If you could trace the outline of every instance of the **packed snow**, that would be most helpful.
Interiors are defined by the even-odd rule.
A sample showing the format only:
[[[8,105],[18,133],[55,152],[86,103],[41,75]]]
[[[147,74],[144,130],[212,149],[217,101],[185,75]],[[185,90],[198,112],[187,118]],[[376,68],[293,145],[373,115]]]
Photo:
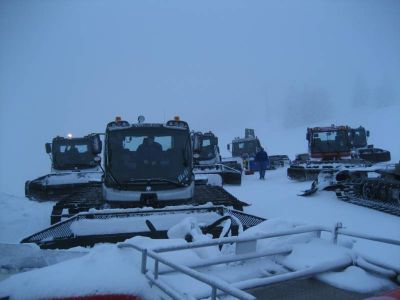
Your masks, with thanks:
[[[381,277],[372,274],[367,272],[361,268],[354,266],[348,266],[344,271],[340,272],[331,272],[317,276],[318,279],[329,284],[338,288],[343,289],[352,290],[361,293],[375,292],[378,290],[387,290],[395,288],[395,284]]]
[[[0,243],[19,243],[21,239],[33,233],[43,229],[49,226],[49,217],[52,211],[53,203],[39,203],[34,201],[30,201],[26,198],[9,195],[4,193],[0,193]]]
[[[95,171],[89,172],[78,172],[72,171],[74,172],[60,172],[53,176],[48,176],[44,178],[43,185],[56,185],[74,183],[100,182],[101,180],[102,172]]]
[[[133,255],[132,251],[121,250],[114,246],[106,245],[94,247],[87,255],[78,258],[67,260],[57,264],[12,276],[1,283],[0,292],[2,296],[7,295],[11,295],[13,299],[44,299],[69,296],[73,296],[97,294],[121,293],[139,295],[145,299],[156,299],[151,295],[153,292],[137,267],[138,261],[135,261],[140,257]]]

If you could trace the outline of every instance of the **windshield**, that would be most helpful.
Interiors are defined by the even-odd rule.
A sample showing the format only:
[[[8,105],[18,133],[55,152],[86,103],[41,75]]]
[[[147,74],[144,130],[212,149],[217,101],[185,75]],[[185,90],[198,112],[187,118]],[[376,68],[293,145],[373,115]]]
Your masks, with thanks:
[[[348,133],[344,129],[339,131],[330,131],[313,133],[312,138],[312,143],[311,145],[313,153],[327,153],[346,152],[350,151],[350,145],[348,139]]]
[[[200,159],[207,160],[215,158],[216,154],[215,151],[215,147],[216,147],[218,143],[217,138],[213,137],[203,137],[202,139],[201,146]]]
[[[146,184],[145,180],[152,179],[158,179],[151,183],[165,184],[167,180],[180,183],[185,183],[190,179],[191,157],[190,155],[191,151],[189,131],[159,127],[156,128],[131,128],[120,130],[110,131],[108,135],[107,146],[108,144],[108,167],[112,175],[119,184]]]
[[[259,144],[258,140],[251,140],[247,141],[235,141],[233,142],[233,146],[232,155],[235,156],[240,157],[246,154],[253,158],[257,152],[258,147],[259,149]]]
[[[367,140],[366,133],[364,128],[359,128],[361,129],[354,129],[352,130],[353,136],[353,146],[356,148],[366,147],[367,145]]]
[[[53,142],[52,150],[53,158],[53,165],[55,169],[66,170],[64,169],[85,168],[90,168],[95,166],[96,164],[94,160],[95,155],[92,152],[88,143],[85,141],[64,140],[59,142]]]

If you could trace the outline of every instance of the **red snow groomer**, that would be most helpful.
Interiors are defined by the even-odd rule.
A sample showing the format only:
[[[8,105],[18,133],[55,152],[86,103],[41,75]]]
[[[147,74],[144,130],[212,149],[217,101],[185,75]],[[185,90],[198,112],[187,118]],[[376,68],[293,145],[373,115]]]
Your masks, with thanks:
[[[329,127],[321,127],[307,128],[307,133],[306,138],[308,142],[308,147],[311,159],[314,160],[330,161],[334,160],[347,159],[351,158],[352,145],[351,140],[349,133],[351,129],[349,126],[338,126],[332,125]]]
[[[367,161],[355,157],[353,149],[352,129],[348,126],[338,126],[332,125],[328,127],[321,127],[307,128],[307,133],[306,137],[308,144],[309,160],[297,162],[291,165],[287,170],[287,174],[290,179],[301,180],[315,180],[318,176],[321,170],[328,171],[334,171],[340,168],[344,167],[348,168],[356,166],[365,166],[369,165]]]

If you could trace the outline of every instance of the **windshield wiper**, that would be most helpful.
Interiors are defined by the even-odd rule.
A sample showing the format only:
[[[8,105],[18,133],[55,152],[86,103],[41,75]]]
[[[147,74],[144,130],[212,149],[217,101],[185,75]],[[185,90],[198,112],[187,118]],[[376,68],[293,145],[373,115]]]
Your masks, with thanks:
[[[149,184],[154,183],[160,183],[160,182],[173,184],[180,187],[185,186],[187,186],[183,183],[171,180],[160,178],[149,178],[147,179],[130,179],[126,181],[123,182],[126,183],[145,183]]]

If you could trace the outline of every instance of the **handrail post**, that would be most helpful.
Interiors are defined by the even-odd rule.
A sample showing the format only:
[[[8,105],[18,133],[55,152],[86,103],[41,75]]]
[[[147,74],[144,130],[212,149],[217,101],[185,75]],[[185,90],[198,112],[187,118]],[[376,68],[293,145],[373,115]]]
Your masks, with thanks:
[[[144,274],[145,274],[147,270],[146,271],[147,257],[147,249],[143,249],[142,252],[141,270],[141,273]]]
[[[159,271],[159,260],[157,259],[155,259],[154,270],[154,279],[156,280],[158,279]]]
[[[217,288],[214,286],[212,286],[212,289],[211,300],[216,300],[217,298]]]

